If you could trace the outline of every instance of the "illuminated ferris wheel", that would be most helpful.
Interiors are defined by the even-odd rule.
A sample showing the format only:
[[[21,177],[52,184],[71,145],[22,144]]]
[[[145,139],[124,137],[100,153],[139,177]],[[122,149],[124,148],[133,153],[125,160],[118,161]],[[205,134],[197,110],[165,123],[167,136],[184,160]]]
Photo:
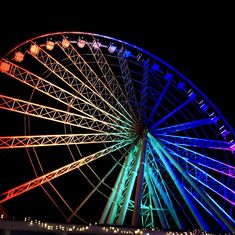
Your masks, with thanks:
[[[30,39],[17,46],[0,60],[0,113],[1,117],[0,136],[0,203],[11,216],[32,216],[38,218],[55,220],[74,223],[96,223],[103,225],[129,226],[175,230],[200,229],[204,231],[227,232],[235,232],[235,160],[234,156],[235,146],[235,132],[212,102],[191,82],[175,69],[154,55],[138,47],[118,39],[96,34],[81,32],[58,32],[44,35]]]

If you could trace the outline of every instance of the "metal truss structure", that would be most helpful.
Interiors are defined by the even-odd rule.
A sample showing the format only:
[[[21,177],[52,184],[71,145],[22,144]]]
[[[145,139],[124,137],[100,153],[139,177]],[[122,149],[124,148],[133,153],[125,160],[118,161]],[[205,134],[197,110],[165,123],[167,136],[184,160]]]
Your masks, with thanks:
[[[17,46],[0,60],[0,114],[1,118],[0,135],[0,203],[12,215],[22,216],[31,215],[50,219],[51,214],[54,219],[66,222],[89,223],[96,222],[103,225],[112,225],[175,230],[200,229],[204,231],[223,232],[235,232],[235,160],[234,156],[235,146],[235,134],[233,129],[212,102],[187,78],[171,66],[156,56],[138,47],[117,39],[102,35],[83,32],[59,32],[39,36],[28,40]]]

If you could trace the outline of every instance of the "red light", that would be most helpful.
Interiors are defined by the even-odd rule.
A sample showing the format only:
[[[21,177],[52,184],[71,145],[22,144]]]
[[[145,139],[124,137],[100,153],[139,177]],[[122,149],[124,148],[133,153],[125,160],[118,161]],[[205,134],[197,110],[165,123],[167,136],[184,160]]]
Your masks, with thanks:
[[[22,52],[18,51],[16,52],[15,53],[14,60],[18,62],[22,62],[24,58],[24,54]]]
[[[0,67],[1,72],[5,73],[9,72],[10,68],[10,64],[5,62],[1,62]]]
[[[80,39],[77,44],[78,44],[79,47],[82,48],[85,46],[86,42],[85,40]]]

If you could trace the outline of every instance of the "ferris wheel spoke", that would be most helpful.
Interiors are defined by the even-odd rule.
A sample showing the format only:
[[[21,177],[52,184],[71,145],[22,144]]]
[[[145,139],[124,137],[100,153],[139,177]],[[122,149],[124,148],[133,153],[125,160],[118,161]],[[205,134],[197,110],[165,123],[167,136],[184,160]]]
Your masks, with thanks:
[[[153,171],[153,170],[150,166],[146,168],[148,169],[147,173],[147,178],[149,179],[149,183],[150,189],[154,194],[153,200],[157,209],[158,215],[159,220],[160,220],[162,225],[165,229],[169,229],[169,226],[166,214],[170,213],[176,224],[179,229],[182,229],[180,222],[171,200],[165,187],[164,188],[165,183],[163,182],[161,178],[159,182],[158,177],[160,177],[156,175],[160,174],[161,175],[160,171],[154,172]],[[161,205],[164,203],[165,206]]]
[[[62,42],[57,44],[75,66],[77,69],[82,75],[90,85],[90,86],[96,95],[100,97],[101,100],[108,105],[115,114],[119,114],[125,119],[130,122],[132,118],[130,115],[117,98],[115,97],[113,93],[99,77],[92,68],[79,53],[72,44],[63,36],[63,40],[66,40],[68,41],[68,46],[63,46],[63,41]]]
[[[105,111],[101,110],[97,107],[91,105],[90,103],[83,100],[69,92],[58,86],[36,75],[17,65],[9,61],[5,60],[4,59],[4,63],[10,64],[10,69],[7,71],[5,73],[29,86],[58,101],[83,114],[92,118],[96,115],[96,117],[104,121],[106,119],[113,122],[114,120],[118,123],[131,127],[130,123],[124,121],[124,120],[110,114]]]
[[[199,196],[208,206],[208,208],[211,208],[216,215],[224,222],[225,225],[226,223],[229,229],[233,228],[233,226],[230,221],[226,218],[223,217],[222,211],[220,211],[214,206],[214,202],[210,200],[210,198],[206,196],[206,195],[199,186],[200,185],[195,184],[196,180],[194,181],[193,177],[188,173],[184,172],[183,168],[179,165],[179,160],[178,163],[174,159],[168,152],[159,145],[159,146],[170,161],[181,173],[188,183],[191,191],[193,191],[193,195],[197,195],[197,199]],[[186,182],[184,182],[183,185],[185,190],[188,192],[185,187],[187,186]],[[207,229],[209,229],[208,227]]]
[[[31,49],[27,51],[30,55],[44,66],[46,67],[48,71],[52,73],[71,88],[77,94],[83,96],[83,100],[84,99],[88,102],[90,102],[90,100],[84,96],[83,95],[83,91],[85,88],[85,95],[86,93],[86,89],[87,89],[84,83],[79,80],[77,76],[76,76],[68,69],[57,60],[48,53],[41,47],[35,43],[31,41],[32,46],[30,47],[32,48],[36,47],[36,49]]]
[[[198,163],[198,159],[193,161],[187,159],[187,157],[182,156],[174,151],[169,149],[168,149],[170,153],[180,159],[182,159],[182,165],[184,164],[188,170],[188,174],[198,182],[200,182],[203,187],[204,185],[204,188],[207,188],[215,193],[233,205],[235,205],[235,191],[230,188],[230,185],[226,185],[222,183],[219,179],[214,177],[210,173],[205,171],[206,169],[207,171],[207,166],[205,167]],[[205,170],[202,169],[204,168]]]
[[[140,114],[143,121],[144,119],[146,123],[147,115],[147,109],[148,97],[150,92],[149,81],[149,70],[150,65],[149,58],[148,60],[144,62],[143,77],[141,87],[140,105],[139,103],[140,109]]]
[[[38,147],[54,146],[65,145],[73,145],[88,144],[107,143],[114,142],[112,143],[122,142],[123,140],[123,136],[118,133],[111,133],[113,134],[107,133],[94,133],[90,134],[72,134],[42,135],[19,136],[0,137],[0,149],[15,148]]]
[[[162,162],[155,159],[157,159],[155,151],[152,145],[148,145],[148,150],[150,154],[148,158],[148,167],[145,169],[148,169],[149,178],[152,182],[152,188],[157,196],[155,199],[155,202],[157,198],[157,202],[159,206],[157,211],[159,216],[159,220],[160,220],[163,227],[167,228],[171,225],[168,224],[169,219],[167,219],[167,216],[171,215],[176,224],[178,228],[179,229],[183,227],[182,222],[174,209],[172,201],[170,197],[169,191],[169,187],[165,187],[170,183],[166,181],[166,172],[162,170],[164,166],[162,166]],[[164,178],[163,176],[163,172],[165,176]]]
[[[29,51],[30,55],[31,55],[38,61],[43,65],[52,73],[58,77],[61,81],[65,83],[72,89],[73,89],[76,94],[76,96],[81,97],[84,103],[89,103],[92,107],[96,107],[97,110],[106,110],[106,113],[113,113],[113,116],[119,116],[120,112],[115,111],[114,107],[107,105],[107,102],[98,94],[97,93],[92,86],[89,86],[75,75],[68,69],[62,64],[48,53],[41,47],[38,46],[38,50],[36,54]],[[37,45],[32,43],[31,41],[32,45],[37,46]],[[131,123],[130,119],[128,122]]]
[[[225,231],[234,231],[234,219],[229,215],[227,211],[226,211],[209,195],[205,192],[204,194],[208,200],[211,200],[212,205],[209,204],[209,206],[205,205],[205,204],[203,201],[204,198],[202,196],[198,195],[198,192],[193,188],[189,185],[188,186],[184,185],[185,190],[186,190],[191,197],[207,212],[208,212],[208,216],[209,215],[222,226]]]
[[[168,134],[174,132],[182,131],[190,129],[192,129],[206,125],[214,124],[219,119],[215,118],[205,118],[203,119],[190,122],[182,123],[176,125],[164,127],[162,128],[155,129],[155,133],[158,134]]]
[[[4,109],[12,112],[16,112],[39,118],[57,122],[82,128],[87,129],[94,131],[98,131],[102,132],[106,129],[112,129],[118,131],[123,128],[115,124],[109,123],[99,120],[95,118],[91,118],[77,114],[72,113],[53,108],[26,101],[6,96],[0,94],[0,109]]]
[[[130,156],[131,160],[131,167],[127,170],[130,172],[128,172],[130,179],[128,179],[125,185],[127,187],[123,188],[122,187],[122,191],[123,199],[119,207],[119,213],[117,219],[116,217],[116,222],[118,225],[122,225],[126,216],[127,211],[131,200],[131,195],[133,191],[135,181],[137,177],[137,173],[139,166],[140,168],[141,153],[142,149],[140,141],[137,149],[133,149],[133,154],[137,150],[134,160],[132,157],[134,156]]]
[[[165,117],[162,118],[158,121],[152,125],[151,130],[153,130],[159,125],[165,121],[167,121],[165,120],[172,116],[176,113],[178,112],[183,108],[189,103],[193,101],[196,97],[195,93],[194,95],[193,93],[188,99],[172,111],[168,113]]]
[[[127,96],[126,96],[121,87],[115,76],[108,63],[105,57],[100,48],[99,43],[94,37],[93,39],[93,45],[88,44],[89,47],[102,73],[104,78],[105,78],[106,82],[110,87],[110,89],[113,93],[116,98],[122,103],[126,110],[127,110],[132,114],[133,122],[137,124],[137,122],[135,118],[135,114],[133,109],[129,103]]]
[[[225,164],[224,162],[216,160],[217,159],[212,158],[200,153],[193,150],[187,148],[179,145],[176,147],[178,152],[181,156],[187,156],[187,160],[191,162],[197,162],[198,165],[202,166],[214,171],[230,177],[235,178],[235,167],[231,166],[233,165]],[[171,148],[172,150],[173,148],[172,147],[175,146],[171,144]]]
[[[229,203],[234,206],[235,204],[235,191],[230,188],[226,185],[225,185],[209,174],[201,169],[197,165],[190,162],[189,161],[187,166],[191,165],[191,167],[189,167],[190,171],[189,175],[193,178],[203,186],[211,191],[215,193]],[[197,170],[198,170],[198,172],[194,172]]]
[[[166,161],[163,158],[167,158],[170,162],[181,174],[185,179],[197,193],[214,212],[227,227],[229,229],[232,231],[234,230],[234,225],[228,219],[223,217],[223,213],[216,207],[214,206],[214,202],[209,199],[211,198],[206,197],[202,189],[197,185],[195,180],[187,173],[185,171],[183,167],[179,165],[179,164],[163,146],[153,137],[149,134],[149,137],[152,143],[156,146],[156,150],[158,154],[158,155],[165,163],[164,164],[167,168],[169,173],[169,170],[172,171],[170,167]],[[202,218],[200,213],[198,212],[191,199],[185,193],[186,193],[185,189],[183,189],[181,185],[178,185],[179,190],[181,193],[183,192],[187,199],[185,201],[188,205],[192,213],[192,211],[192,207],[194,211],[192,214],[193,214],[199,225],[203,227],[200,228],[208,230],[208,226]],[[175,178],[174,176],[174,182],[179,183],[175,182],[178,181],[176,176]]]
[[[226,185],[221,181],[214,177],[206,171],[209,169],[231,177],[232,172],[234,172],[234,168],[228,165],[207,157],[207,156],[201,154],[181,146],[176,146],[172,145],[170,146],[174,146],[174,152],[171,147],[166,147],[169,151],[173,155],[177,157],[177,161],[187,170],[188,174],[198,182],[200,182],[204,189],[208,188],[207,189],[221,197],[221,200],[226,201],[232,205],[234,205],[234,201],[235,193],[231,187],[229,188],[228,180]],[[204,196],[200,195],[189,185],[187,190],[185,183],[184,185],[185,189],[189,192],[198,203],[207,211],[208,211],[215,220],[218,220],[218,216],[221,217],[221,215],[217,215],[218,211],[214,212],[207,208],[213,208],[213,205],[209,204],[209,207],[207,207],[203,201]],[[212,204],[215,202],[208,194],[204,192],[211,201]],[[220,208],[219,210],[226,214],[229,220],[230,220],[227,212]],[[179,148],[184,150],[180,151],[179,152]],[[214,213],[216,213],[216,217]]]
[[[29,86],[58,101],[61,102],[66,105],[77,110],[78,111],[89,110],[88,106],[90,105],[81,101],[80,99],[76,104],[76,107],[75,105],[75,101],[78,101],[79,98],[66,90],[38,76],[19,66],[9,61],[5,60],[4,59],[4,63],[6,63],[10,65],[10,69],[7,71],[5,73],[16,79],[21,82]],[[87,115],[86,111],[84,114]]]
[[[156,185],[155,193],[157,193],[158,189],[159,185],[160,186],[163,193],[160,192],[158,197],[160,205],[158,210],[161,210],[159,214],[159,219],[161,222],[163,228],[167,228],[171,226],[168,221],[170,221],[169,216],[173,217],[174,220],[178,227],[178,229],[183,229],[184,227],[184,223],[181,219],[177,212],[176,214],[175,214],[171,212],[172,208],[174,208],[170,195],[172,196],[175,201],[183,211],[185,214],[187,218],[189,223],[193,225],[192,219],[190,215],[188,215],[188,211],[185,211],[184,205],[180,204],[178,194],[176,194],[175,190],[171,192],[171,183],[169,179],[167,180],[166,174],[167,175],[168,174],[164,168],[164,166],[159,167],[161,162],[159,160],[159,164],[155,161],[156,157],[158,159],[158,157],[153,152],[154,150],[150,148],[151,153],[152,157],[148,164],[152,166],[148,169],[151,169],[153,176],[152,180],[158,182]],[[161,198],[163,198],[163,202],[160,201]],[[164,204],[168,205],[168,207],[164,206]],[[165,220],[162,219],[165,218]]]
[[[128,64],[127,59],[130,55],[129,56],[129,51],[123,47],[118,51],[117,52],[118,58],[121,72],[122,76],[123,81],[124,79],[124,84],[125,92],[127,96],[129,103],[131,106],[134,112],[134,114],[138,119],[140,122],[140,111],[139,106],[137,101],[136,92],[133,86],[131,75]]]
[[[155,217],[155,211],[157,211],[157,214],[160,207],[155,201],[154,192],[149,188],[151,187],[148,182],[150,182],[149,181],[147,176],[145,172],[145,180],[143,190],[143,194],[141,208],[141,219],[144,226],[149,227],[156,224],[154,217]],[[161,221],[160,224],[162,225]],[[154,206],[157,205],[156,207]],[[163,225],[162,227],[164,227]]]
[[[132,193],[134,184],[136,177],[136,168],[138,167],[140,154],[139,155],[140,140],[139,142],[131,146],[129,151],[126,153],[125,160],[116,180],[112,191],[107,202],[104,210],[100,219],[100,223],[116,223],[122,225],[126,217],[127,211],[129,209],[133,211],[134,207],[134,204],[130,197]]]
[[[96,186],[94,186],[90,193],[89,193],[79,205],[73,212],[72,210],[72,214],[67,218],[66,222],[70,222],[75,215],[77,215],[77,214],[79,211],[89,199],[96,191],[100,192],[102,194],[99,190],[99,187],[103,184],[105,184],[105,181],[111,174],[120,163],[123,158],[123,155],[112,167],[107,173],[99,182]]]
[[[167,135],[158,135],[158,138],[163,141],[167,141],[173,143],[177,143],[177,145],[186,146],[192,146],[202,148],[206,148],[217,149],[222,150],[233,151],[234,144],[226,141],[215,140],[198,138],[188,137],[183,136]]]
[[[162,90],[159,90],[161,89],[157,87],[160,85],[153,83],[152,85],[150,82],[149,89],[149,96],[148,98],[156,104],[156,103],[160,96],[162,92]],[[152,107],[149,109],[151,110],[150,113],[152,112]]]
[[[232,231],[234,231],[234,226],[235,221],[234,216],[233,218],[230,214],[229,216],[229,211],[225,211],[223,207],[217,203],[216,202],[211,196],[207,194],[208,198],[209,198],[213,201],[214,201],[217,206],[222,213],[224,213],[225,218],[227,218],[227,221],[230,221],[230,225],[233,229]],[[224,228],[224,224],[222,222],[224,221],[219,220],[219,222]],[[226,230],[228,230],[229,226],[227,226]],[[217,219],[218,221],[218,218]]]
[[[162,101],[162,100],[165,96],[169,86],[171,82],[173,77],[170,75],[172,74],[168,74],[167,78],[167,82],[165,86],[161,92],[160,95],[157,100],[148,118],[148,122],[152,121],[152,119],[155,113],[156,113],[159,106]],[[162,122],[167,118],[169,117],[186,105],[190,100],[191,102],[191,98],[189,101],[187,101],[184,103],[171,113],[169,113],[166,117],[162,119],[157,123],[154,124],[152,128],[154,128]]]
[[[190,199],[179,180],[172,167],[169,163],[167,159],[172,160],[171,156],[167,153],[157,140],[149,133],[148,132],[148,137],[150,141],[151,145],[153,145],[154,149],[154,150],[158,156],[161,160],[168,173],[169,174],[182,197],[184,201],[194,217],[201,229],[206,230],[208,229],[208,227],[192,200]],[[178,164],[174,161],[172,161],[176,167],[180,168],[180,171],[185,178],[189,179],[185,173],[183,169],[181,169]]]
[[[206,207],[200,199],[202,199],[197,197],[198,196],[195,192],[195,195],[194,192],[190,186],[190,189],[188,189],[185,185],[184,187],[185,189],[190,195],[204,210],[219,224],[226,230],[227,230],[227,226],[226,228],[225,226],[220,219],[220,218],[213,213],[212,212],[209,207]],[[234,221],[229,214],[225,211],[224,210],[221,206],[217,204],[218,208],[223,212],[225,217],[233,223],[234,223]],[[207,195],[209,198],[211,197],[207,194]],[[212,197],[211,200],[213,201]]]
[[[124,141],[119,143],[118,143],[104,149],[88,156],[71,163],[64,166],[32,180],[28,182],[9,190],[1,194],[0,195],[0,203],[2,203],[11,199],[26,192],[52,180],[72,171],[81,167],[82,166],[87,164],[100,158],[121,148],[130,144],[130,142],[128,141]]]

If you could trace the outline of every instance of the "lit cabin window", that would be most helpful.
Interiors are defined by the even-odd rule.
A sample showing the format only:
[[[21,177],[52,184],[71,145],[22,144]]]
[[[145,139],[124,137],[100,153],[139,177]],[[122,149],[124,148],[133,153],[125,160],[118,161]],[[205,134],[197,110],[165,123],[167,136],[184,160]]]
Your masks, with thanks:
[[[22,62],[24,58],[24,54],[20,51],[16,51],[14,56],[14,60],[18,62]]]
[[[112,44],[108,47],[108,51],[111,53],[114,53],[115,49],[116,51],[116,46]]]
[[[79,47],[82,48],[85,46],[86,42],[85,40],[81,39],[79,39],[77,44],[78,44]]]
[[[1,72],[5,73],[9,72],[10,68],[10,64],[5,62],[1,62],[0,67]]]
[[[168,74],[165,74],[164,78],[167,80],[171,80],[173,76],[171,73],[166,73]]]
[[[152,66],[152,70],[155,71],[159,71],[160,70],[160,66],[159,65],[154,63]]]
[[[70,44],[69,40],[65,38],[64,38],[62,42],[62,46],[65,48],[68,48]]]
[[[36,55],[39,53],[39,46],[35,44],[32,44],[30,48],[30,50],[31,54]]]
[[[48,50],[52,50],[54,47],[55,43],[53,41],[49,41],[49,39],[46,43],[46,47]]]
[[[124,55],[125,58],[127,58],[131,56],[131,52],[127,50],[125,50]]]

